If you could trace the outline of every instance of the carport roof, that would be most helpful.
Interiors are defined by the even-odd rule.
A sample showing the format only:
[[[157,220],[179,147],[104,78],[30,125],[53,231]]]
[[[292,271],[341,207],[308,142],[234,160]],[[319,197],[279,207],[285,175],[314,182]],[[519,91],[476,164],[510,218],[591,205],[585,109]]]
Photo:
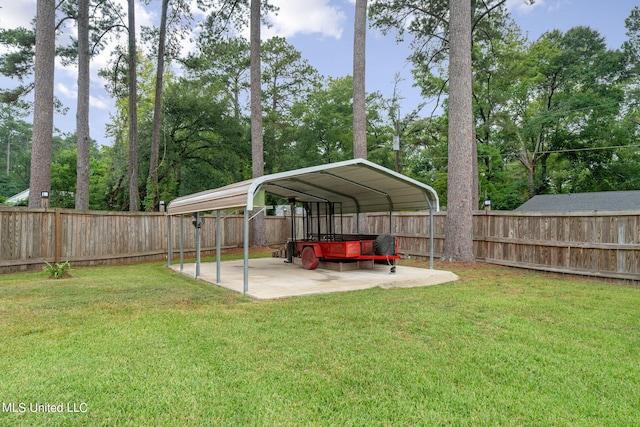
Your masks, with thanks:
[[[436,192],[432,187],[364,159],[354,159],[345,161],[268,175],[177,198],[170,202],[167,208],[168,215],[176,215],[197,212],[244,208],[250,211],[254,209],[254,200],[261,191],[287,199],[294,199],[299,202],[330,202],[341,203],[341,213],[376,212],[414,210],[439,209],[439,200]]]

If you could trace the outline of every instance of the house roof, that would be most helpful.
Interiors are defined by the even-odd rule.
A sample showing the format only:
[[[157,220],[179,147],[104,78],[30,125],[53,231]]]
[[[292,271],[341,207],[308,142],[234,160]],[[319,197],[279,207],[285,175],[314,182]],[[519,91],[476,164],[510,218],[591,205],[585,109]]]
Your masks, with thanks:
[[[612,211],[635,210],[640,209],[640,191],[611,191],[609,192],[598,192],[569,194],[537,195],[533,197],[516,209],[516,211]]]
[[[8,198],[5,202],[7,204],[15,204],[28,199],[29,197],[29,189],[27,189],[15,195]]]
[[[439,200],[436,192],[432,187],[364,159],[354,159],[345,161],[268,175],[218,188],[180,197],[171,201],[167,207],[167,214],[174,215],[197,212],[243,208],[252,211],[260,202],[262,191],[288,200],[293,199],[299,202],[327,202],[338,203],[340,212],[347,213],[434,209],[439,211]]]

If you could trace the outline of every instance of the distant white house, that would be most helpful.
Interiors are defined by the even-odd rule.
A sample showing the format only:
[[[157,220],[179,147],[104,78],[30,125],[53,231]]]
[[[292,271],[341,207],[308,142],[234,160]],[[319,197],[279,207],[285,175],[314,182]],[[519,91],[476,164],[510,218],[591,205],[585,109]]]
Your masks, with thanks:
[[[20,202],[28,200],[29,196],[29,189],[27,189],[7,199],[5,202],[6,205],[11,206],[20,203]]]
[[[275,216],[290,216],[291,214],[291,209],[290,205],[276,205],[274,206],[267,206],[266,209],[274,213],[272,214]],[[301,207],[297,207],[296,210],[296,215],[301,217],[304,213],[304,209]]]

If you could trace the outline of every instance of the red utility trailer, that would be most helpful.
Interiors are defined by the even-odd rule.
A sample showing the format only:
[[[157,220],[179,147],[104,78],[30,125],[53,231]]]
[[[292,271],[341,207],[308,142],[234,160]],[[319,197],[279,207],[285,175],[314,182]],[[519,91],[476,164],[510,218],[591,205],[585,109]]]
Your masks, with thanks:
[[[374,262],[385,263],[392,266],[391,272],[395,272],[395,261],[400,258],[397,239],[390,234],[373,235],[369,234],[354,234],[336,233],[335,229],[339,227],[342,232],[342,214],[336,219],[336,208],[340,208],[338,203],[303,203],[304,210],[303,221],[305,228],[305,238],[301,240],[296,240],[295,231],[295,215],[292,215],[292,237],[287,246],[287,258],[290,263],[293,257],[299,257],[305,270],[314,270],[321,261],[342,262],[349,262],[369,260]]]
[[[393,265],[400,257],[397,252],[397,240],[389,234],[382,234],[377,236],[373,235],[368,236],[348,235],[341,235],[340,240],[324,241],[319,241],[307,240],[295,242],[295,254],[299,254],[301,258],[303,267],[308,270],[312,270],[316,268],[321,260],[343,262],[370,260],[377,262],[385,262]],[[382,248],[388,248],[386,251]]]

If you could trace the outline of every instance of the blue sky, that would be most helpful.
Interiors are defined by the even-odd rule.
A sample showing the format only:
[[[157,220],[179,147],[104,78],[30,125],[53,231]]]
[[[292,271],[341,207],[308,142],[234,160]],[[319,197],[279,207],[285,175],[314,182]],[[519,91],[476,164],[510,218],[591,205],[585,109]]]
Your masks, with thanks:
[[[263,38],[274,35],[285,36],[319,72],[326,76],[341,77],[352,73],[352,35],[354,0],[272,0],[280,9],[279,15],[271,17],[273,27],[263,30]],[[533,6],[525,6],[523,0],[507,0],[512,16],[531,41],[546,31],[557,29],[564,31],[579,25],[588,26],[600,32],[611,49],[619,48],[626,38],[624,20],[635,6],[640,6],[640,0],[537,0]],[[398,72],[404,80],[400,86],[400,94],[404,99],[403,112],[407,113],[422,101],[418,89],[413,86],[410,69],[406,59],[409,53],[408,44],[396,45],[394,33],[384,36],[376,30],[369,30],[367,37],[367,92],[379,91],[388,96],[392,94],[394,77]],[[98,70],[106,64],[109,55],[103,54],[92,62],[91,136],[101,143],[108,143],[104,136],[104,129],[114,104],[103,90],[104,83],[97,76]],[[66,116],[56,116],[55,125],[63,131],[72,132],[74,128],[76,93],[76,72],[74,67],[64,67],[59,64],[56,70],[56,95],[70,109]],[[12,28],[18,26],[28,26],[35,13],[36,0],[0,0],[0,28]],[[148,8],[137,7],[137,24],[154,25],[159,19],[159,1]],[[6,87],[12,85],[11,81],[0,78],[0,85]],[[127,0],[113,0],[125,5]],[[431,112],[429,104],[424,111]]]

